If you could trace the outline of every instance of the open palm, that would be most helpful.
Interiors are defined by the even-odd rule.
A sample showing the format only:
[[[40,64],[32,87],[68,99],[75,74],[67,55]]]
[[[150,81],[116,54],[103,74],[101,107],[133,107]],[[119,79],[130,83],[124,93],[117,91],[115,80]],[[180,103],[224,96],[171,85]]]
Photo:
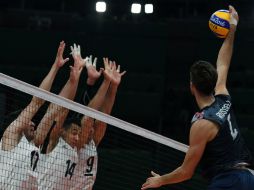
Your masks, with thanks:
[[[63,55],[63,54],[65,47],[65,42],[63,41],[61,41],[59,46],[58,49],[55,61],[56,66],[59,68],[63,66],[68,60],[69,62],[69,58],[65,58],[64,60]]]
[[[111,83],[115,85],[119,85],[121,81],[121,77],[126,73],[126,71],[120,72],[120,66],[119,64],[117,68],[116,69],[116,64],[117,63],[113,62],[113,73],[112,77],[113,75],[111,82]]]

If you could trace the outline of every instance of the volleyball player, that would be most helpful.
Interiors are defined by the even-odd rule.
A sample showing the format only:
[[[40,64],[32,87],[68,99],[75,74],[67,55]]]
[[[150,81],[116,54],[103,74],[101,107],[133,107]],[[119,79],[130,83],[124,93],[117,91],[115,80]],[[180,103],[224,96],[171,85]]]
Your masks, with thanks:
[[[43,144],[51,126],[55,126],[54,127],[51,133],[52,136],[58,136],[58,134],[61,129],[61,127],[64,122],[69,110],[61,106],[51,103],[48,108],[46,114],[45,114],[37,128],[36,133],[36,137],[34,141],[36,145],[36,146],[40,147]],[[83,60],[80,54],[80,46],[76,46],[76,44],[74,44],[74,46],[70,48],[73,49],[72,54],[72,56],[74,60],[74,66],[70,66],[71,71],[70,72],[70,76],[67,82],[59,94],[59,95],[68,99],[73,100],[76,94],[76,93],[78,86],[79,78],[87,60]],[[52,124],[56,123],[56,125]]]
[[[231,98],[227,89],[226,84],[227,77],[233,50],[233,45],[236,28],[239,18],[235,9],[229,5],[230,17],[230,30],[228,35],[224,41],[218,55],[217,64],[217,71],[210,63],[203,61],[199,61],[193,64],[190,70],[191,90],[201,111],[194,115],[190,132],[190,145],[182,165],[172,172],[161,176],[153,172],[152,177],[148,178],[142,186],[141,190],[160,187],[167,184],[178,183],[191,178],[199,162],[200,162],[204,177],[209,180],[208,190],[252,190],[254,186],[254,179],[253,170],[250,169],[252,161],[252,157],[242,138],[233,113]],[[216,94],[213,95],[214,89]]]
[[[61,147],[62,144],[63,149],[60,149],[61,153],[60,155],[64,156],[69,155],[70,157],[73,155],[72,147],[60,139],[58,142],[53,140],[58,139],[62,126],[69,111],[68,109],[58,105],[51,103],[48,108],[46,114],[45,114],[37,128],[36,138],[35,136],[34,143],[39,147],[41,147],[50,131],[50,137],[51,141],[49,143],[49,147],[52,147],[56,145],[57,142]],[[50,167],[54,168],[55,165],[56,167],[53,173],[57,174],[62,171],[59,168],[59,159],[61,162],[61,157],[54,157],[54,153],[46,155],[40,154],[40,159],[37,165],[38,173],[38,189],[45,189],[68,188],[68,179],[62,183],[59,183],[59,180],[62,182],[60,179],[55,179],[53,174],[51,177],[50,171]],[[71,67],[70,77],[66,84],[62,90],[59,95],[72,100],[74,99],[77,89],[80,76],[84,66],[85,66],[85,60],[82,59],[80,55],[80,47],[75,45],[72,48],[72,55],[74,59],[74,65],[75,66]],[[52,159],[56,159],[52,165]],[[49,178],[46,178],[49,176],[46,174],[50,174]],[[56,148],[56,153],[58,150]],[[73,153],[76,154],[76,151]],[[73,130],[71,134],[75,132],[73,132]],[[52,129],[52,131],[49,130]]]
[[[81,160],[77,164],[77,169],[75,177],[77,178],[75,185],[73,189],[93,190],[92,189],[96,178],[98,162],[97,148],[105,134],[107,124],[104,122],[91,118],[84,116],[81,121],[81,135],[78,147]],[[117,91],[119,85],[121,81],[121,77],[127,72],[120,72],[120,65],[116,66],[116,63],[108,60],[108,58],[103,58],[105,70],[107,73],[106,77],[109,77],[110,83],[105,95],[105,99],[100,99],[96,97],[98,93],[95,96],[90,102],[88,97],[88,102],[84,102],[89,104],[87,105],[92,108],[100,111],[107,114],[111,114],[112,109],[114,104]],[[92,76],[97,76],[94,67],[90,66],[90,68],[87,68],[90,74],[88,72],[88,76],[87,85],[93,85],[95,81]]]
[[[35,125],[32,121],[33,116],[35,115],[39,108],[43,105],[44,101],[36,97],[33,97],[30,103],[6,129],[1,140],[0,146],[2,151],[1,153],[0,172],[0,189],[32,189],[36,188],[36,165],[39,159],[38,148],[35,146],[33,141],[35,136]],[[62,41],[59,46],[54,64],[52,65],[51,69],[40,85],[39,88],[49,91],[50,90],[55,77],[60,67],[62,67],[69,59],[63,59],[63,54],[65,47],[65,43]]]

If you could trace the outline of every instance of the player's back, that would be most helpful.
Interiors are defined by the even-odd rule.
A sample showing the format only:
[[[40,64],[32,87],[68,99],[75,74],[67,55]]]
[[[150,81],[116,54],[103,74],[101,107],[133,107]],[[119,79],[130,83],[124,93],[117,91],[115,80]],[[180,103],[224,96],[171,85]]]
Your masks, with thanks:
[[[232,108],[231,96],[227,95],[216,95],[215,100],[211,105],[204,108],[198,113],[194,115],[192,122],[194,122],[199,119],[205,119],[211,121],[219,126],[219,130],[215,138],[211,142],[207,143],[206,148],[203,155],[200,163],[203,171],[204,176],[209,179],[221,172],[229,170],[241,163],[251,163],[252,159],[251,155],[243,140],[236,122]]]

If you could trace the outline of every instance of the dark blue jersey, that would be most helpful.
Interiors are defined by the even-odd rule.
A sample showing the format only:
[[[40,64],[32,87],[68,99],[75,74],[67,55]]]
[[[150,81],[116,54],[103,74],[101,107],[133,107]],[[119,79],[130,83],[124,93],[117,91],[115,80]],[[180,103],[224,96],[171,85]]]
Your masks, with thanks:
[[[200,163],[204,177],[210,179],[216,175],[220,173],[228,170],[233,168],[236,164],[244,162],[249,163],[253,160],[252,159],[250,152],[246,146],[241,135],[234,116],[232,108],[231,97],[228,95],[216,95],[215,100],[211,105],[204,108],[199,112],[195,114],[192,120],[192,124],[196,121],[200,119],[205,119],[215,123],[219,126],[219,130],[215,138],[211,142],[207,143],[205,150]]]

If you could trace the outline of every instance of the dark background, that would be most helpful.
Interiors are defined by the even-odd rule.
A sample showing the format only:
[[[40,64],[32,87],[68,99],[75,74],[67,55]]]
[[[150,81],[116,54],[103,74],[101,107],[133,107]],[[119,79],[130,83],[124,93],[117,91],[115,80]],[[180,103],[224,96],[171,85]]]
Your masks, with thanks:
[[[250,0],[217,1],[211,0],[158,0],[134,1],[143,3],[150,2],[154,4],[154,14],[148,15],[142,13],[138,15],[131,15],[130,10],[132,0],[105,0],[108,4],[108,12],[101,14],[95,13],[95,0],[0,0],[0,72],[38,86],[54,61],[57,48],[60,41],[64,39],[67,45],[65,55],[70,57],[70,51],[69,46],[75,42],[81,45],[83,57],[91,54],[98,57],[101,64],[103,57],[107,56],[116,61],[127,74],[123,78],[112,115],[158,133],[187,144],[190,120],[197,109],[194,100],[189,91],[189,67],[196,60],[203,59],[215,64],[220,46],[223,41],[214,36],[208,27],[208,20],[212,13],[219,9],[227,9],[229,4],[234,5],[241,17],[236,36],[234,54],[232,59],[228,82],[228,86],[233,99],[234,106],[239,125],[252,151],[254,143],[252,139],[254,134],[253,122],[254,90],[254,66],[253,62],[254,44],[254,2]],[[68,68],[59,72],[52,91],[58,93],[68,77]],[[82,77],[77,97],[77,101],[82,91],[82,86],[85,82],[85,76]],[[9,112],[2,107],[2,115]]]

